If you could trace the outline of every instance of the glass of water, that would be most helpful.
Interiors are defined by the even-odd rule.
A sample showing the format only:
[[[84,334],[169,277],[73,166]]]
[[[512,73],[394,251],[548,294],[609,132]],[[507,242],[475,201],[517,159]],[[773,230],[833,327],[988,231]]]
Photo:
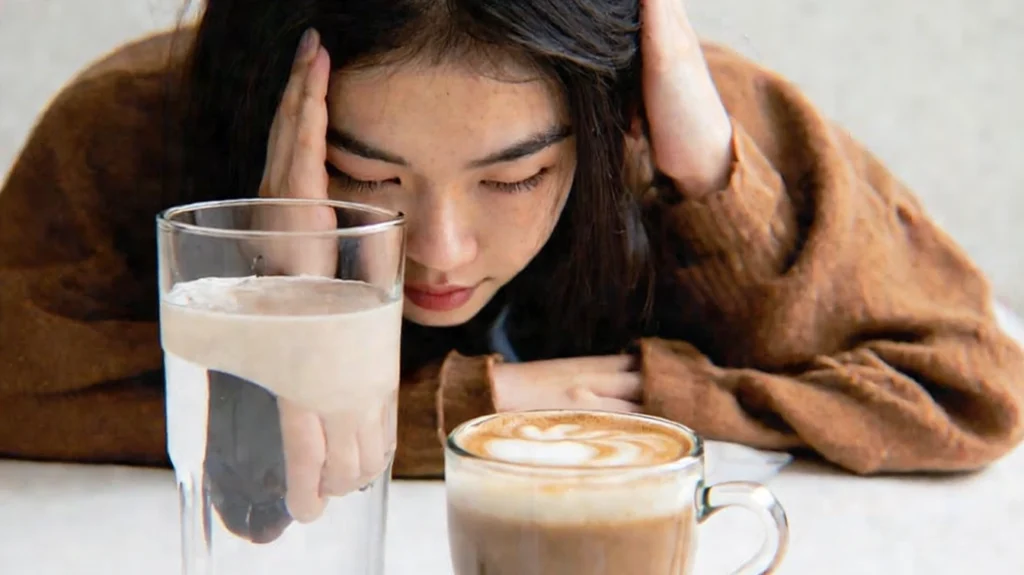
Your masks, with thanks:
[[[363,205],[323,200],[250,199],[195,204],[170,209],[157,217],[162,340],[166,377],[168,449],[180,490],[183,575],[331,574],[382,575],[387,495],[395,446],[404,263],[405,227],[401,214]]]

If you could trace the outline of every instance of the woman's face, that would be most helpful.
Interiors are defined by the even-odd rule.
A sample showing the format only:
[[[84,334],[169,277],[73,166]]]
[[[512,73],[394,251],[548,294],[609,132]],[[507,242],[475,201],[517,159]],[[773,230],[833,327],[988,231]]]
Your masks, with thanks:
[[[494,74],[481,74],[478,67],[455,64],[431,65],[413,63],[333,73],[328,99],[329,121],[327,156],[331,198],[363,202],[403,212],[408,217],[405,318],[430,327],[458,325],[475,316],[502,286],[523,270],[549,238],[565,204],[576,168],[575,149],[564,104],[551,84],[528,70],[511,66]]]

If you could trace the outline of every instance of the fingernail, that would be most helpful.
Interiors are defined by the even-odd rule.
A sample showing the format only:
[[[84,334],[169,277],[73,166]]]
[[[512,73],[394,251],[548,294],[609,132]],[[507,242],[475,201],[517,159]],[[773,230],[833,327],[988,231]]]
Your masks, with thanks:
[[[302,56],[311,56],[317,47],[317,32],[311,28],[304,32],[300,42],[299,54]]]

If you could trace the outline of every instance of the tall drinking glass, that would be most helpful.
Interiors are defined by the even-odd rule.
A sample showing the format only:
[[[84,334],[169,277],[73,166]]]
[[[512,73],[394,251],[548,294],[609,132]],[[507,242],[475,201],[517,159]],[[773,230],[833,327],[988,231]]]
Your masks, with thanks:
[[[171,209],[157,216],[162,339],[166,377],[168,449],[179,487],[183,575],[248,575],[292,573],[306,575],[381,575],[383,568],[386,503],[395,444],[405,240],[402,215],[364,205],[323,200],[250,199],[194,204]]]

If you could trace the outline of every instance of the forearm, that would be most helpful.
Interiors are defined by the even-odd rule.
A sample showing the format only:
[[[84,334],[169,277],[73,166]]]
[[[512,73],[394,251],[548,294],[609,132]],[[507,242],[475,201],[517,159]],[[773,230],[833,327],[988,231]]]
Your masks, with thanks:
[[[684,423],[709,438],[736,442],[769,449],[809,448],[841,467],[858,473],[974,470],[993,462],[1018,444],[1024,432],[1024,394],[1018,374],[1024,372],[1024,357],[1017,345],[993,326],[974,325],[971,343],[955,336],[913,343],[875,341],[830,357],[818,356],[797,371],[773,373],[764,370],[717,367],[689,344],[648,339],[642,346],[647,411]]]
[[[57,97],[35,126],[0,191],[0,395],[47,394],[86,390],[97,384],[129,378],[161,367],[155,295],[156,275],[153,217],[161,200],[154,187],[162,166],[160,151],[149,145],[153,133],[140,120],[133,105],[136,86],[127,86],[107,76],[84,82],[75,82]]]
[[[736,124],[733,143],[736,158],[728,184],[725,188],[691,199],[672,189],[662,189],[654,211],[665,236],[660,241],[675,248],[662,265],[673,270],[675,281],[689,292],[689,297],[702,305],[730,312],[746,305],[754,290],[784,273],[795,257],[799,248],[800,234],[795,207],[781,177],[742,126]]]
[[[0,394],[0,456],[34,460],[167,466],[163,372],[158,371],[122,381],[112,382],[75,392],[40,394]]]

